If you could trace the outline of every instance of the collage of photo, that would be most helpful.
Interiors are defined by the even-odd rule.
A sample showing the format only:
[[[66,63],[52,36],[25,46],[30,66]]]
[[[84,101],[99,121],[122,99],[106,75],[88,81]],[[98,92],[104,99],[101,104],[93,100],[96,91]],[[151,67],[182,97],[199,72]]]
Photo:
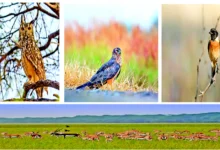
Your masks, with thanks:
[[[218,59],[220,55],[220,44],[218,31],[220,30],[220,4],[171,4],[164,4],[160,1],[147,4],[142,0],[138,4],[135,0],[127,1],[123,0],[113,1],[84,0],[80,1],[76,0],[72,2],[56,0],[52,2],[23,2],[19,0],[11,2],[0,0],[0,149],[220,149],[220,114],[218,86],[219,74]]]

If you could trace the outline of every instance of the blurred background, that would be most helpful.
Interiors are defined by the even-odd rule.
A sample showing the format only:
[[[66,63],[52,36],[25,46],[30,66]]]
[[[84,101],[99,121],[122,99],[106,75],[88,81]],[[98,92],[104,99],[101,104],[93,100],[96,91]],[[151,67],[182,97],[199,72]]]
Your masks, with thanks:
[[[122,70],[120,75],[116,82],[119,84],[116,84],[115,89],[124,91],[125,90],[137,91],[144,90],[152,90],[157,92],[158,88],[158,12],[158,5],[148,5],[148,6],[140,4],[130,5],[121,4],[115,5],[98,4],[84,5],[77,4],[73,5],[69,4],[64,6],[65,16],[65,87],[75,87],[89,80],[100,67],[111,58],[113,48],[118,47],[122,48]]]
[[[219,11],[220,9],[220,5],[184,5],[162,5],[162,101],[169,102],[194,102],[195,100],[196,89],[197,71],[197,66],[198,62],[203,50],[203,46],[201,42],[204,41],[204,49],[205,49],[200,66],[199,88],[202,92],[210,81],[211,75],[211,64],[209,59],[207,46],[210,39],[209,33],[210,29],[215,27],[217,20],[220,15]],[[215,102],[219,101],[220,94],[219,90],[220,88],[220,84],[218,84],[220,79],[218,75],[217,76],[215,85],[210,88],[204,96],[203,101],[208,102]],[[219,32],[220,26],[219,24],[217,29]],[[203,21],[204,23],[205,30],[203,30]]]

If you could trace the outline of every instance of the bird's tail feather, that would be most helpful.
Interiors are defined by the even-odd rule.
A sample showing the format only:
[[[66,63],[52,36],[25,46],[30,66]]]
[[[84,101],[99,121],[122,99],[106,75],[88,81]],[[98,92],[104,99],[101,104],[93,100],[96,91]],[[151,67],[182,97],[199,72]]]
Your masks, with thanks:
[[[91,84],[90,82],[86,82],[86,83],[77,87],[76,89],[83,89]]]
[[[212,79],[215,75],[216,71],[216,67],[215,63],[212,67]]]

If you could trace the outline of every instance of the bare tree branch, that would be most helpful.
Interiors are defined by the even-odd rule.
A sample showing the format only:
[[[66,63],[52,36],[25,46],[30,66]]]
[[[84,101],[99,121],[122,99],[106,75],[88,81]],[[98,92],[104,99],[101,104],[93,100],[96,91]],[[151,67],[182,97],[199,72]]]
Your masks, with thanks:
[[[59,83],[57,81],[47,80],[40,80],[35,83],[29,84],[30,83],[25,83],[23,88],[24,88],[23,98],[26,98],[29,91],[29,90],[33,89],[34,90],[40,87],[51,87],[56,89],[59,90]]]
[[[59,4],[57,3],[49,3],[47,2],[43,4],[47,5],[55,14],[56,12],[56,14],[59,18]]]
[[[11,32],[3,37],[0,38],[0,40],[2,40],[12,35],[18,31],[20,30],[18,29],[16,30],[12,32]]]
[[[0,14],[0,20],[2,18],[6,18],[10,16],[18,16],[25,13],[29,12],[36,9],[54,18],[59,19],[59,17],[49,12],[44,9],[39,5],[40,6],[35,6],[31,8],[30,8],[18,13],[10,13],[6,15],[2,16]]]
[[[205,30],[204,17],[205,17],[204,14],[204,5],[202,5],[202,25],[203,37],[202,35],[203,38],[200,42],[202,46],[202,50],[203,48],[202,52],[201,57],[200,55],[199,61],[197,65],[197,82],[196,91],[195,102],[197,102],[198,95],[199,89],[199,69],[200,63],[205,51],[204,44],[204,38]]]
[[[59,35],[59,30],[56,31],[52,33],[48,36],[48,40],[47,43],[43,46],[42,46],[39,48],[41,51],[47,49],[48,48],[50,44],[52,39]]]
[[[19,4],[18,2],[16,3],[12,3],[9,5],[4,6],[0,7],[0,9],[7,8],[7,7],[11,7],[11,6]]]
[[[5,54],[1,56],[0,60],[0,64],[5,58],[6,60],[6,57],[12,54],[14,50],[18,49],[18,47],[16,46],[14,47]]]
[[[54,18],[59,19],[59,16],[53,14],[49,12],[44,9],[39,5],[38,4],[38,9],[42,12]]]
[[[56,49],[50,53],[49,53],[42,57],[44,58],[49,57],[49,56],[54,54],[54,53],[58,51],[59,47],[59,45],[57,45]]]
[[[0,14],[0,19],[9,17],[10,16],[18,16],[22,14],[24,14],[33,10],[38,9],[38,8],[39,7],[35,6],[31,8],[30,8],[18,13],[10,13],[4,16],[1,16]]]

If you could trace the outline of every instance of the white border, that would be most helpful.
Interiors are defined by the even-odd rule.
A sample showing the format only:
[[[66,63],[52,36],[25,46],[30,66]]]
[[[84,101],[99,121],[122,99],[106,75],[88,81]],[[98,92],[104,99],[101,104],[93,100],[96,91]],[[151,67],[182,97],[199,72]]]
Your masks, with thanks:
[[[172,104],[176,105],[180,104],[180,105],[184,104],[197,105],[202,104],[206,105],[211,104],[220,104],[220,103],[216,102],[164,102],[162,103],[162,5],[165,4],[220,4],[220,1],[216,0],[208,0],[210,1],[203,0],[197,1],[199,0],[186,0],[182,1],[176,0],[156,0],[152,1],[142,0],[119,0],[70,0],[47,0],[47,2],[58,2],[60,3],[60,82],[60,96],[60,102],[1,102],[0,105],[9,104],[14,105],[24,104],[22,105],[36,104],[40,104],[38,105],[45,104],[59,105],[66,104],[71,105],[86,104],[113,104],[117,105],[126,104],[130,105],[135,104],[144,104],[151,105],[156,104],[160,105],[161,104],[168,105],[166,104],[172,105]],[[64,66],[64,14],[63,7],[64,9],[64,4],[119,4],[130,5],[134,5],[137,3],[143,3],[143,5],[158,4],[158,102],[64,102],[64,73],[65,75]],[[14,0],[17,2],[30,2],[29,0]],[[46,2],[45,0],[32,0],[31,2]],[[9,2],[11,1],[5,0],[0,0],[0,2]],[[219,14],[220,16],[220,11]]]

